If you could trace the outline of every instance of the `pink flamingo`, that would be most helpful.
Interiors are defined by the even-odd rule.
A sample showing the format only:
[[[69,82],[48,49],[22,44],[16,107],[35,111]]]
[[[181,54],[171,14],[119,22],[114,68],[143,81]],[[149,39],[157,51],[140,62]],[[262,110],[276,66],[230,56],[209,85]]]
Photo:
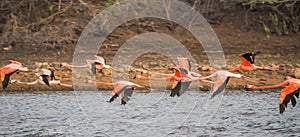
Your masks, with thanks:
[[[92,81],[88,81],[88,83],[93,84],[99,85],[103,85],[114,86],[114,89],[112,91],[112,95],[110,99],[106,102],[111,102],[115,100],[121,93],[121,104],[124,105],[129,101],[131,96],[132,96],[134,88],[142,88],[144,87],[137,84],[127,81],[119,81],[115,83],[101,82]]]
[[[60,80],[55,80],[54,71],[46,69],[41,69],[42,71],[42,73],[35,73],[38,78],[38,79],[32,82],[21,82],[17,80],[11,80],[11,83],[25,84],[29,85],[38,84],[44,84],[48,86],[52,85],[54,84],[63,86],[68,87],[72,87],[72,85],[70,85],[62,83],[61,82]]]
[[[76,66],[68,64],[69,63],[62,63],[60,64],[61,66],[71,70],[73,68],[85,68],[90,67],[91,69],[92,74],[95,75],[96,73],[96,69],[99,69],[100,70],[104,68],[109,69],[111,69],[111,66],[106,64],[106,60],[103,57],[95,55],[96,59],[94,60],[86,60],[87,64],[85,65]]]
[[[234,68],[227,70],[230,72],[236,71],[239,70],[247,71],[259,69],[262,70],[268,70],[272,71],[277,70],[281,70],[282,68],[282,66],[272,67],[263,66],[261,67],[262,66],[257,66],[254,64],[255,60],[255,56],[259,54],[260,54],[259,50],[258,52],[252,52],[241,54],[239,55],[241,59],[241,64]],[[211,67],[207,69],[209,70],[208,71],[212,70],[215,71],[216,71],[216,69]]]
[[[154,72],[147,71],[146,75],[147,74],[156,74],[166,76],[168,77],[158,78],[150,78],[139,75],[137,75],[133,78],[135,78],[143,80],[149,80],[172,81],[170,80],[174,81],[172,86],[171,88],[171,92],[170,96],[172,97],[176,96],[174,95],[180,96],[186,91],[193,80],[199,80],[199,77],[201,77],[201,75],[197,73],[191,71],[191,62],[189,59],[185,58],[178,58],[178,67],[170,67],[175,70],[175,73],[173,74],[166,74]],[[205,79],[204,81],[206,81]]]
[[[296,98],[299,98],[300,79],[297,79],[293,76],[287,76],[283,82],[275,85],[265,86],[264,86],[246,85],[245,88],[248,89],[254,89],[252,90],[261,89],[268,89],[273,88],[284,87],[281,91],[280,95],[279,104],[279,108],[280,114],[284,112],[289,102],[292,102],[292,106],[295,107],[297,102],[296,103]]]
[[[11,75],[17,72],[22,71],[28,71],[28,68],[27,67],[23,67],[23,64],[17,61],[11,60],[10,59],[10,64],[7,65],[1,68],[0,69],[0,75],[3,89],[5,89],[8,85],[10,78]]]

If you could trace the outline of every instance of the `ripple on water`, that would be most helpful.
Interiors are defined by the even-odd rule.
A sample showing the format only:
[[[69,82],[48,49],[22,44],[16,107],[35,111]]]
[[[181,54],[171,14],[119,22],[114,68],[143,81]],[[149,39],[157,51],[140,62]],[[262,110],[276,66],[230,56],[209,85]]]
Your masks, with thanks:
[[[0,136],[122,136],[216,136],[289,136],[298,135],[300,130],[299,106],[292,108],[290,104],[284,114],[280,115],[278,105],[279,93],[269,92],[230,92],[226,93],[223,99],[219,98],[221,102],[220,106],[210,106],[207,93],[191,91],[186,93],[181,97],[169,98],[169,92],[155,93],[135,93],[128,104],[126,106],[120,105],[119,99],[112,103],[105,103],[111,93],[103,92],[86,92],[79,94],[73,92],[67,93],[45,93],[41,92],[37,93],[0,93]],[[211,107],[215,108],[217,112],[209,109]]]

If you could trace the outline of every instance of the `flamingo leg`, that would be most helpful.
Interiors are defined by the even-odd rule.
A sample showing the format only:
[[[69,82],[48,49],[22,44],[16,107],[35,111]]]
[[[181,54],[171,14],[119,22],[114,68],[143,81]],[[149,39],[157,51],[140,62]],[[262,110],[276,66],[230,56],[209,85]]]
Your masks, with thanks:
[[[41,83],[40,79],[38,79],[32,82],[23,82],[15,80],[11,80],[13,84],[15,82],[19,84],[33,85],[39,83]]]
[[[173,76],[161,78],[156,78],[146,77],[139,75],[137,75],[133,78],[137,78],[141,80],[155,80],[162,81],[171,80],[175,80]]]
[[[280,70],[283,68],[280,66],[272,67],[264,66],[260,67],[262,66],[256,66],[257,69],[266,70],[274,71],[275,70]]]

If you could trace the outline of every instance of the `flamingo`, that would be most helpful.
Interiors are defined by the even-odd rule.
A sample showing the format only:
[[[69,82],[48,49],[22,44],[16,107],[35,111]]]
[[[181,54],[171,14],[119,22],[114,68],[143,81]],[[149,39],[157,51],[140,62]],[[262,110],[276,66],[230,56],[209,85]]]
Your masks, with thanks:
[[[173,80],[174,81],[172,86],[171,88],[171,92],[170,96],[172,97],[176,96],[174,95],[180,96],[186,91],[193,80],[199,80],[199,77],[201,77],[201,75],[197,73],[191,71],[191,62],[189,59],[185,58],[177,58],[178,62],[178,67],[172,66],[174,67],[170,67],[175,70],[175,73],[173,74],[166,74],[154,72],[146,71],[147,73],[145,74],[156,74],[166,76],[168,77],[158,78],[150,78],[139,75],[137,75],[133,78],[135,79],[148,80],[154,80],[169,81]],[[206,81],[205,79],[204,81]]]
[[[71,65],[67,63],[61,63],[60,66],[67,68],[65,69],[69,69],[71,70],[73,68],[85,68],[90,67],[91,69],[92,74],[95,75],[96,73],[96,69],[100,69],[100,70],[104,68],[109,69],[111,68],[111,66],[106,64],[106,60],[103,57],[95,55],[96,59],[94,60],[89,60],[91,59],[86,60],[87,64],[78,66]]]
[[[132,96],[134,88],[142,88],[144,87],[137,84],[127,81],[120,81],[113,83],[104,82],[88,81],[88,83],[93,84],[99,85],[103,85],[114,86],[114,89],[112,90],[112,94],[110,99],[106,102],[113,102],[121,93],[122,98],[121,99],[121,104],[124,105],[129,101],[131,96]]]
[[[198,79],[202,80],[214,77],[215,79],[213,83],[211,92],[212,94],[211,99],[220,93],[225,89],[227,84],[228,84],[230,78],[237,78],[242,79],[246,81],[258,82],[262,83],[266,80],[260,79],[259,79],[247,77],[243,75],[230,72],[226,70],[219,70],[208,76],[200,78]]]
[[[11,60],[8,61],[11,63],[1,68],[0,69],[0,75],[3,89],[5,89],[8,85],[10,78],[11,75],[17,72],[22,71],[28,71],[28,68],[27,67],[23,67],[23,64],[17,61]]]
[[[11,83],[25,84],[29,85],[38,84],[44,84],[48,86],[52,85],[54,84],[63,86],[68,87],[72,87],[72,85],[70,85],[62,83],[61,82],[60,80],[55,80],[54,71],[47,69],[43,69],[45,68],[41,69],[42,71],[42,73],[35,73],[38,78],[38,79],[32,82],[21,82],[17,80],[12,80]]]
[[[289,102],[292,102],[292,106],[295,107],[296,103],[296,98],[299,98],[300,79],[297,79],[293,76],[287,76],[283,82],[275,85],[265,86],[264,86],[246,85],[245,88],[248,89],[254,89],[252,90],[261,89],[268,89],[273,88],[284,87],[281,91],[280,95],[279,104],[279,111],[281,115],[285,110]]]
[[[242,63],[238,66],[234,68],[227,70],[230,72],[232,72],[238,70],[243,70],[245,71],[258,69],[263,70],[268,70],[272,71],[274,70],[278,70],[282,69],[282,66],[275,67],[259,66],[254,65],[255,57],[257,55],[261,53],[258,51],[256,52],[252,52],[246,53],[239,55],[241,59]]]

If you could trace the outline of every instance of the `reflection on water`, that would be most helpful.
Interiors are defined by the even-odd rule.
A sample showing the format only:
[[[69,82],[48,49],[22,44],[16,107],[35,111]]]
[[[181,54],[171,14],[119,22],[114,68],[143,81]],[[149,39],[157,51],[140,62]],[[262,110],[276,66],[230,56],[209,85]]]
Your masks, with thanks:
[[[168,93],[135,93],[128,105],[122,106],[119,99],[112,103],[105,103],[110,96],[110,92],[82,92],[79,94],[74,92],[64,93],[55,92],[39,93],[0,93],[0,136],[61,136],[119,136],[123,135],[132,136],[288,136],[300,134],[300,106],[298,105],[293,109],[290,104],[282,116],[279,113],[279,93],[269,92],[243,92],[235,91],[228,93],[223,98],[216,98],[221,101],[220,106],[210,106],[207,99],[209,94],[202,92],[193,91],[185,93],[182,97],[170,98]],[[209,108],[218,108],[216,112]]]

